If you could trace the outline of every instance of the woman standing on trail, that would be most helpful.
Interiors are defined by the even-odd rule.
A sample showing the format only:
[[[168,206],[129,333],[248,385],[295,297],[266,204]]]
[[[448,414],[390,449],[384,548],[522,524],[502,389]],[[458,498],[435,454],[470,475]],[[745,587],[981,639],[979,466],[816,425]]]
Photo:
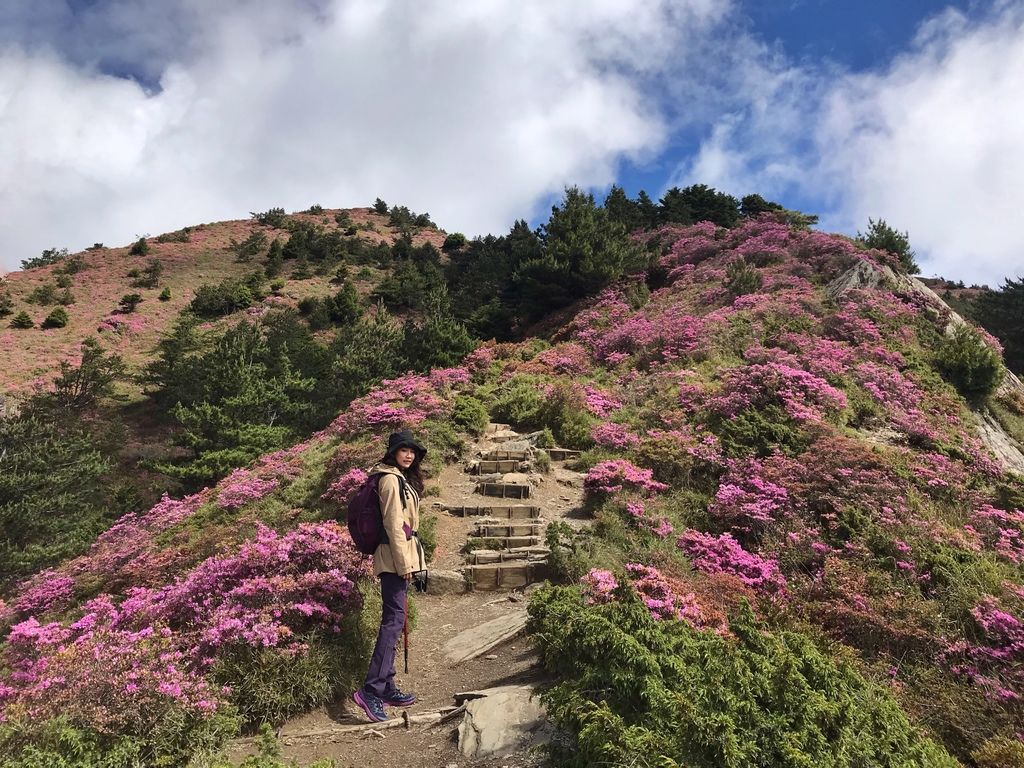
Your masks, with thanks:
[[[425,488],[420,466],[427,449],[415,440],[410,430],[390,434],[386,455],[371,471],[371,476],[378,474],[377,485],[383,522],[383,537],[374,554],[374,574],[380,578],[382,602],[382,619],[364,685],[353,694],[353,699],[374,722],[388,720],[384,706],[409,706],[417,700],[415,694],[403,692],[394,684],[396,647],[407,618],[407,592],[415,574],[425,573],[425,557],[417,535],[420,499]]]

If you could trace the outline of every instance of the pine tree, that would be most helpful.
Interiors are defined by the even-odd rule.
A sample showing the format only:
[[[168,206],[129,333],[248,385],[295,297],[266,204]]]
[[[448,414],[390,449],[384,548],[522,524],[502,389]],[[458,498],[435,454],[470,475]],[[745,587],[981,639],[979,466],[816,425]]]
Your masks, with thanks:
[[[1000,340],[1004,347],[1004,357],[1007,367],[1017,373],[1024,373],[1024,278],[1006,278],[999,290],[986,290],[975,301],[973,315],[982,326]]]

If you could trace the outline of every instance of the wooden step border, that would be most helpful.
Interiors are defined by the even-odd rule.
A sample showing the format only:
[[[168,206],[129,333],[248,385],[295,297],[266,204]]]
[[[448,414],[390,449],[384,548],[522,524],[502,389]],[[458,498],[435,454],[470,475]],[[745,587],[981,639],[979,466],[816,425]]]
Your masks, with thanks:
[[[481,516],[499,519],[539,519],[541,515],[541,507],[532,505],[503,505],[501,506],[448,506],[443,508],[450,514],[462,517]]]
[[[510,559],[528,559],[529,555],[525,552],[519,553],[514,550],[528,550],[541,545],[541,536],[513,536],[507,537],[485,536],[471,537],[484,541],[490,547],[500,545],[503,549],[475,550],[468,555],[467,561],[473,564],[486,561],[482,561],[474,555],[479,551],[509,552],[516,556]]]
[[[523,561],[538,562],[546,561],[548,549],[538,544],[534,545],[501,550],[489,549],[475,550],[467,555],[466,562],[470,565],[476,565]]]
[[[508,450],[494,449],[485,453],[482,457],[482,461],[505,461],[509,460],[520,461],[524,461],[532,458],[532,452],[524,450]]]
[[[478,461],[472,468],[472,474],[485,474],[517,472],[520,468],[523,461],[510,459],[506,460],[485,460]]]
[[[531,536],[540,536],[541,524],[523,524],[519,525],[513,524],[509,525],[505,524],[489,524],[477,523],[476,533],[470,534],[476,538],[501,538]]]
[[[545,449],[552,461],[562,461],[579,458],[581,454],[581,452],[577,450],[560,448]]]
[[[523,562],[504,563],[480,565],[468,565],[463,568],[463,572],[470,590],[483,591],[491,591],[524,587],[530,584],[542,581],[549,575],[549,567],[545,561]]]
[[[520,499],[529,498],[530,494],[531,486],[523,484],[503,483],[478,483],[476,487],[476,492],[482,495],[503,498],[513,498]]]

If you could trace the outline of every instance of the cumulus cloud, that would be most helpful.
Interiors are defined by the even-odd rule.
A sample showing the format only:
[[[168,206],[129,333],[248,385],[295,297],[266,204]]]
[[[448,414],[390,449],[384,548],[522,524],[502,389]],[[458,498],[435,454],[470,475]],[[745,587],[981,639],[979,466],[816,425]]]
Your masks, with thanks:
[[[909,50],[876,72],[852,74],[823,69],[821,65],[794,64],[752,41],[733,70],[742,74],[731,105],[709,130],[695,155],[682,163],[671,183],[705,182],[740,195],[754,190],[789,203],[807,203],[822,216],[823,227],[853,234],[866,228],[869,216],[908,231],[924,273],[998,285],[1003,277],[1024,274],[1024,251],[1015,225],[1016,203],[1024,173],[1024,109],[1018,95],[1024,92],[1024,10],[1019,3],[1006,2],[974,20],[950,9],[924,22]]]
[[[0,20],[0,169],[0,266],[9,268],[46,247],[128,242],[135,234],[154,233],[279,205],[295,210],[316,202],[331,206],[367,205],[376,196],[429,213],[444,226],[473,233],[501,230],[570,183],[598,186],[612,182],[621,159],[650,156],[662,147],[668,126],[650,84],[687,61],[687,52],[727,18],[731,5],[723,0],[594,1],[581,13],[575,4],[528,0],[381,2],[374,0],[237,0],[231,3],[101,0],[80,13],[61,0],[42,0],[27,17],[8,10]]]

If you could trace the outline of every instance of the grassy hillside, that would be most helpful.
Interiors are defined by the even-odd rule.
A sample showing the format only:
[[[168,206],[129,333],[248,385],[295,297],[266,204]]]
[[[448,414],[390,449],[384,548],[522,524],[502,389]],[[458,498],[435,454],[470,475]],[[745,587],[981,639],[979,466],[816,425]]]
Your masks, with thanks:
[[[237,729],[289,717],[345,689],[363,667],[373,610],[364,604],[365,568],[334,519],[392,428],[411,427],[428,442],[431,478],[460,455],[465,434],[480,431],[488,417],[525,430],[548,430],[560,444],[579,449],[592,532],[550,527],[551,565],[559,579],[531,600],[533,640],[557,682],[545,695],[550,711],[568,735],[554,759],[559,765],[834,766],[1020,766],[1024,686],[1024,483],[979,436],[975,414],[998,408],[1012,440],[1024,441],[1024,396],[1006,382],[997,347],[983,333],[951,322],[948,308],[901,274],[895,256],[796,225],[781,213],[650,228],[609,244],[601,215],[594,214],[595,247],[574,229],[561,243],[552,224],[514,279],[522,291],[520,304],[484,293],[467,309],[482,325],[518,306],[518,321],[552,329],[545,337],[482,344],[457,365],[389,379],[352,401],[324,430],[236,470],[214,486],[122,517],[83,552],[11,587],[0,604],[0,748],[12,768],[80,743],[85,764],[119,765],[114,755],[177,763],[212,751]],[[498,276],[504,242],[475,244],[452,261]],[[552,293],[538,275],[574,274],[576,293]],[[557,260],[569,240],[574,259]],[[453,293],[469,290],[448,274]]]
[[[235,244],[243,243],[255,233],[263,232],[269,241],[289,239],[288,223],[303,222],[341,233],[369,244],[394,243],[403,228],[389,224],[390,216],[365,208],[290,214],[277,226],[260,225],[255,218],[198,225],[171,233],[145,238],[146,254],[131,252],[137,245],[92,248],[69,256],[81,264],[80,270],[65,276],[75,303],[66,306],[69,320],[65,327],[44,329],[40,327],[49,313],[60,304],[56,299],[43,304],[30,301],[32,294],[51,284],[58,299],[65,291],[57,283],[67,262],[7,273],[0,284],[12,300],[11,315],[0,319],[0,346],[5,352],[0,378],[0,393],[25,394],[36,381],[47,381],[55,374],[60,360],[76,358],[82,337],[97,333],[107,349],[117,351],[136,372],[150,359],[156,342],[183,309],[187,308],[199,286],[242,277],[263,265],[266,247],[246,261],[240,261]],[[331,274],[312,271],[307,279],[291,279],[292,264],[280,275],[286,284],[263,299],[260,308],[296,306],[303,297],[328,295]],[[129,271],[143,272],[154,259],[162,264],[162,275],[153,287],[137,287]],[[412,238],[414,245],[430,242],[439,249],[446,235],[431,227],[416,228]],[[367,294],[380,276],[374,265],[367,265],[369,273],[362,278],[353,275],[362,294]],[[139,292],[143,300],[132,314],[118,312],[122,295]],[[26,310],[36,326],[21,330],[8,327],[13,315]],[[163,302],[158,298],[164,289],[169,289],[170,298]]]

